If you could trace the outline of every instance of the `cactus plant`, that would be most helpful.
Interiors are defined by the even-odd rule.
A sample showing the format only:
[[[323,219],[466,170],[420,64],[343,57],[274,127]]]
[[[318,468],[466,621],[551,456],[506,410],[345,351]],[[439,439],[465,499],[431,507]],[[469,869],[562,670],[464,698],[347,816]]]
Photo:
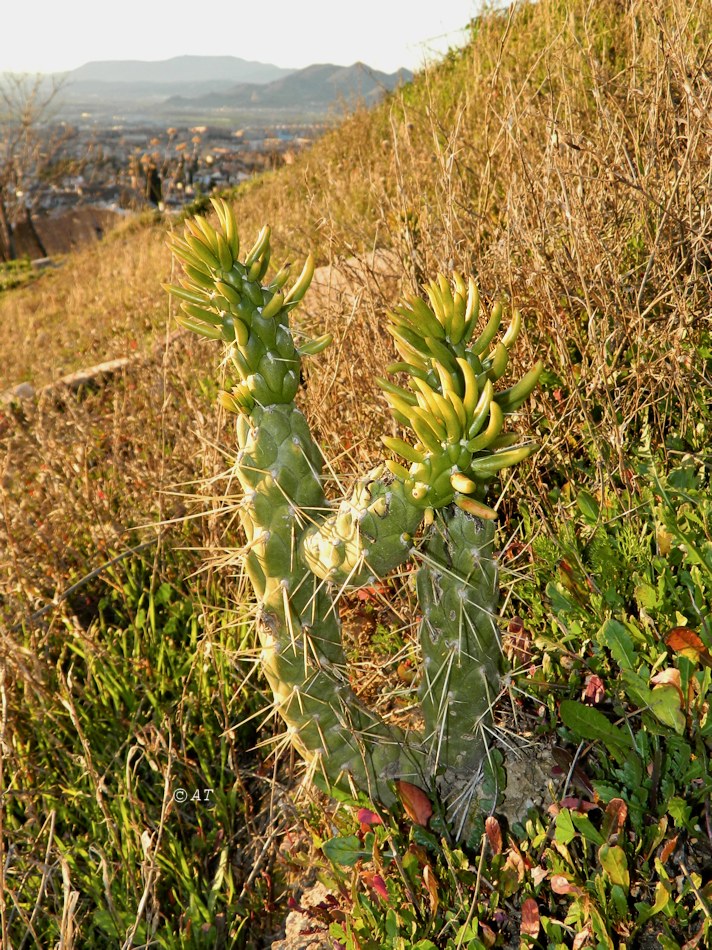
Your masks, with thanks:
[[[315,267],[311,255],[289,291],[287,266],[268,279],[270,232],[266,227],[242,260],[233,209],[216,198],[217,229],[201,217],[186,221],[183,239],[173,235],[169,244],[184,268],[181,284],[165,286],[181,303],[180,325],[223,343],[238,379],[219,399],[236,417],[237,453],[234,469],[244,492],[239,509],[246,537],[243,560],[257,599],[262,666],[291,740],[328,788],[362,792],[388,808],[394,803],[399,782],[408,782],[440,796],[452,818],[466,816],[485,761],[486,731],[499,685],[500,655],[495,622],[498,592],[493,546],[495,513],[485,502],[486,486],[498,472],[526,458],[535,447],[501,432],[506,416],[517,409],[533,390],[542,368],[540,362],[513,387],[495,392],[522,322],[517,310],[501,340],[495,344],[503,309],[496,305],[479,336],[480,301],[474,281],[440,276],[425,287],[428,301],[412,296],[390,312],[388,326],[401,359],[388,369],[404,381],[378,380],[394,416],[411,439],[382,438],[394,456],[357,481],[351,496],[334,506],[323,493],[323,456],[294,400],[299,386],[301,358],[318,354],[331,341],[328,335],[297,345],[288,317],[307,291]],[[424,664],[419,689],[425,729],[408,733],[384,721],[358,699],[350,684],[336,605],[343,590],[371,583],[414,556],[419,563],[416,584],[422,616],[419,633]]]

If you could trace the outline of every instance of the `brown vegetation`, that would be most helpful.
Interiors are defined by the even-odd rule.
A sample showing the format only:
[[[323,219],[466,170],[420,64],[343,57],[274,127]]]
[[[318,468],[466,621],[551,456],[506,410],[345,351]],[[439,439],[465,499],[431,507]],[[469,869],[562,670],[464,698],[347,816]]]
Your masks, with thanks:
[[[318,308],[305,301],[308,322],[334,334],[334,344],[308,367],[303,404],[319,438],[345,480],[381,455],[378,436],[392,430],[373,380],[393,355],[383,328],[383,309],[437,271],[474,273],[487,303],[502,295],[522,309],[526,323],[516,374],[543,355],[549,372],[520,425],[537,433],[541,448],[510,485],[504,510],[523,498],[550,531],[548,491],[592,462],[599,488],[628,481],[627,445],[647,435],[659,446],[671,432],[684,432],[710,379],[694,349],[712,314],[712,163],[712,14],[709,5],[672,0],[586,3],[544,0],[484,16],[476,25],[470,45],[371,112],[359,113],[288,166],[239,188],[233,199],[247,244],[265,221],[273,226],[275,255],[299,260],[313,246],[322,265],[357,257],[368,266],[375,248],[390,248],[401,262],[401,280],[378,274],[350,294],[319,294]],[[209,342],[182,339],[97,392],[0,408],[0,613],[7,627],[0,646],[9,700],[9,730],[23,691],[39,717],[55,715],[45,688],[68,629],[90,639],[99,595],[89,586],[32,625],[27,619],[100,563],[146,539],[158,539],[154,575],[166,570],[165,546],[193,548],[182,567],[198,570],[206,549],[224,544],[213,516],[175,525],[193,504],[205,508],[225,484],[211,481],[229,464],[230,438],[214,405],[216,351]],[[174,327],[162,282],[172,279],[163,220],[143,220],[70,257],[63,268],[0,298],[0,364],[4,387],[26,380],[38,386],[75,368],[149,349]],[[503,519],[503,534],[517,531],[516,520]],[[192,580],[196,601],[203,591],[201,578]]]

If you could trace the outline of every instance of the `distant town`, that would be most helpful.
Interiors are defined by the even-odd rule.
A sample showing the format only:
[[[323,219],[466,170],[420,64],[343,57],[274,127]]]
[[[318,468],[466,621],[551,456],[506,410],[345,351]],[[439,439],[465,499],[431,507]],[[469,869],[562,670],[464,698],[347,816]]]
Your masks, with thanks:
[[[261,127],[246,127],[233,130],[203,125],[186,128],[141,126],[79,129],[61,126],[63,174],[53,175],[36,188],[30,207],[13,222],[13,247],[10,255],[0,242],[0,259],[28,257],[34,259],[64,253],[101,236],[122,217],[146,209],[175,211],[199,196],[234,186],[256,174],[294,162],[297,153],[325,132],[330,123],[298,124]]]
[[[38,203],[38,210],[45,212],[65,210],[79,203],[133,210],[150,205],[162,208],[179,207],[196,196],[235,185],[257,173],[292,163],[298,151],[308,145],[329,127],[329,123],[297,124],[233,129],[203,125],[189,127],[121,126],[69,130],[64,152],[65,160],[81,170],[49,185]]]
[[[334,125],[350,106],[375,103],[384,93],[411,77],[405,70],[388,76],[359,63],[349,67],[318,65],[294,72],[228,57],[183,57],[161,63],[92,63],[57,81],[49,77],[42,84],[15,88],[20,115],[22,96],[34,96],[34,107],[51,101],[53,111],[36,108],[34,155],[12,154],[13,114],[0,123],[0,235],[0,260],[46,258],[101,237],[119,217],[148,208],[172,211],[202,195],[234,186],[256,174],[294,162],[297,154]],[[60,94],[54,96],[54,81]]]

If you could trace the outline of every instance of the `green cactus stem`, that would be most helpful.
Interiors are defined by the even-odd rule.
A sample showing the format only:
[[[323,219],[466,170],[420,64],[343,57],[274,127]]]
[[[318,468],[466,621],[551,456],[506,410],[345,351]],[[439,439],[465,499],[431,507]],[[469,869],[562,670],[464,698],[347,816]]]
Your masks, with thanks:
[[[299,385],[301,357],[315,355],[331,342],[328,335],[296,346],[289,324],[289,313],[305,295],[315,267],[311,256],[289,291],[286,266],[269,280],[270,234],[266,227],[242,261],[235,217],[225,201],[213,200],[220,227],[216,230],[203,217],[187,221],[183,238],[172,236],[170,244],[184,271],[180,284],[165,287],[181,304],[180,324],[206,337],[222,341],[237,378],[219,398],[222,405],[237,416],[235,471],[243,491],[239,512],[246,538],[243,560],[257,599],[262,668],[273,692],[276,710],[287,724],[289,738],[328,786],[361,791],[388,807],[395,801],[394,782],[402,779],[427,789],[437,786],[448,802],[455,787],[468,787],[481,772],[485,746],[485,731],[499,686],[499,651],[496,634],[497,576],[492,554],[494,512],[484,501],[487,483],[500,471],[527,457],[534,447],[502,433],[505,417],[520,406],[538,381],[540,363],[511,389],[496,394],[494,384],[503,374],[522,321],[516,311],[504,338],[494,345],[502,310],[496,307],[479,337],[472,339],[480,315],[476,285],[455,275],[451,284],[441,275],[426,288],[430,304],[413,297],[390,313],[388,326],[402,360],[390,368],[402,381],[379,380],[395,418],[412,440],[385,437],[384,444],[410,466],[392,458],[357,482],[351,496],[334,508],[323,492],[323,458],[294,399]],[[408,733],[385,722],[358,700],[349,682],[338,614],[338,598],[344,589],[373,582],[413,556],[420,561],[416,588],[423,613],[420,634],[424,665],[420,694],[425,722],[424,735]]]
[[[290,292],[284,294],[284,270],[266,286],[262,285],[269,258],[269,234],[264,230],[243,263],[238,260],[239,246],[234,218],[226,204],[213,203],[223,228],[221,233],[199,218],[187,223],[184,239],[171,238],[172,249],[184,265],[183,283],[165,288],[182,302],[178,323],[210,339],[222,339],[239,378],[229,392],[220,393],[222,406],[237,413],[235,471],[244,492],[239,511],[246,538],[244,563],[259,605],[258,622],[262,668],[273,692],[276,709],[287,725],[291,740],[326,783],[352,791],[359,788],[388,805],[395,801],[391,783],[398,778],[424,784],[423,754],[417,743],[410,744],[402,730],[389,726],[359,701],[349,684],[337,610],[327,585],[302,561],[299,541],[306,527],[324,518],[330,509],[322,487],[323,458],[295,401],[302,354],[318,352],[328,341],[327,337],[296,348],[289,328],[288,313],[303,297],[314,269],[310,258]]]
[[[492,521],[476,519],[452,504],[437,513],[420,550],[421,565],[416,576],[418,599],[422,615],[419,630],[423,669],[419,692],[424,724],[428,774],[437,776],[437,785],[449,815],[466,818],[486,760],[487,735],[491,730],[492,710],[498,694],[501,669],[501,652],[496,623],[499,596],[496,563],[493,555],[494,525]]]

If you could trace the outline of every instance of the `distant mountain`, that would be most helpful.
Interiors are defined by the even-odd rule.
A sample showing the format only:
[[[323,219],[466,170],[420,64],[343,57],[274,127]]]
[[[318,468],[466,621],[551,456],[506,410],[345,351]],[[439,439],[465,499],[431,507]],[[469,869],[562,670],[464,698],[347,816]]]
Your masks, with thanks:
[[[159,84],[178,83],[191,83],[218,80],[236,83],[267,83],[289,74],[292,70],[265,63],[250,61],[230,56],[190,56],[186,55],[158,61],[119,60],[90,62],[70,72],[67,79],[72,83],[155,83]]]
[[[299,70],[291,70],[270,64],[247,61],[236,57],[182,56],[162,61],[121,61],[91,62],[65,75],[58,104],[61,118],[102,124],[120,122],[208,121],[212,118],[230,121],[320,121],[342,105],[353,106],[357,101],[372,105],[387,91],[413,77],[405,68],[393,74],[383,73],[359,62],[347,67],[330,64],[315,64]]]
[[[181,106],[192,108],[199,106],[205,109],[223,109],[230,108],[272,110],[299,109],[314,112],[325,112],[342,102],[352,104],[358,102],[373,103],[386,92],[411,79],[413,74],[404,69],[391,74],[383,73],[358,62],[347,67],[330,64],[315,64],[268,83],[259,85],[252,83],[242,83],[221,91],[192,97],[178,96],[168,99],[164,105],[175,108]]]

